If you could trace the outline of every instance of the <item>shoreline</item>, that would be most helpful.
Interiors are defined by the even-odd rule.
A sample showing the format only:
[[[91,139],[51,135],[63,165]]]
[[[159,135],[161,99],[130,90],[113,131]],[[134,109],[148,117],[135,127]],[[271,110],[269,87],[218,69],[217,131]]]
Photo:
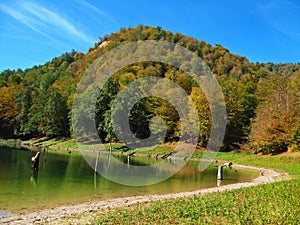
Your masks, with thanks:
[[[121,155],[127,155],[131,152],[121,151],[115,151],[110,152],[107,150],[87,149],[73,148],[67,147],[51,146],[47,146],[32,144],[25,143],[21,142],[5,141],[0,141],[0,145],[7,145],[18,146],[22,147],[31,151],[48,151],[57,152],[59,151],[69,153],[69,154],[73,152],[81,152],[94,153],[98,151],[104,154]],[[198,158],[191,157],[187,158],[181,158],[174,156],[171,155],[166,158],[178,160],[193,161],[205,161],[210,162],[215,161],[212,159],[206,159],[202,157]],[[152,158],[160,159],[164,159],[163,157],[167,154],[160,154],[142,153],[138,152],[131,155],[134,156]],[[217,160],[218,162],[223,163],[227,162],[228,161],[222,160]],[[203,151],[207,151],[209,150],[203,149]]]
[[[260,167],[249,166],[234,164],[233,167],[245,169],[250,170],[254,170],[262,172],[263,174],[249,182],[231,184],[217,187],[186,192],[175,193],[158,195],[150,195],[119,198],[89,202],[72,205],[67,205],[58,207],[25,214],[21,215],[13,215],[5,217],[0,218],[0,224],[41,224],[52,223],[62,224],[57,220],[61,220],[64,217],[69,217],[78,214],[88,212],[93,212],[113,208],[128,206],[138,203],[143,203],[162,200],[167,199],[179,198],[184,197],[189,197],[195,195],[204,195],[209,193],[218,192],[228,191],[246,187],[256,186],[258,185],[270,183],[286,179],[288,179],[288,174],[284,172],[278,172],[274,170]],[[78,217],[68,224],[77,223],[86,223],[90,219],[85,217],[80,219],[84,221],[78,221]],[[89,218],[93,220],[93,217]]]

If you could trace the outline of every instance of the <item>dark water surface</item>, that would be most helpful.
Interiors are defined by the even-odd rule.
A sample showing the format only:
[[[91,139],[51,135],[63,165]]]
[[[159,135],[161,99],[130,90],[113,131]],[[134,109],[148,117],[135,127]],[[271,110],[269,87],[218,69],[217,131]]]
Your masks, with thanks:
[[[80,152],[73,152],[70,154],[65,151],[57,151],[45,152],[41,151],[41,155],[39,165],[39,170],[35,173],[31,168],[31,158],[36,152],[11,148],[2,146],[0,149],[0,217],[9,215],[11,213],[23,213],[31,211],[69,204],[74,204],[89,201],[121,197],[140,195],[172,193],[207,188],[216,186],[217,182],[216,178],[217,170],[213,165],[203,172],[198,171],[199,162],[188,162],[186,166],[173,176],[166,181],[153,185],[138,187],[134,187],[122,185],[112,182],[104,178],[99,175],[95,175],[93,170],[86,162],[83,158]],[[235,169],[224,168],[224,179],[220,185],[224,185],[243,181],[249,181],[258,175],[257,172]],[[137,164],[146,164],[153,163],[153,159],[138,157],[133,157],[130,163]]]

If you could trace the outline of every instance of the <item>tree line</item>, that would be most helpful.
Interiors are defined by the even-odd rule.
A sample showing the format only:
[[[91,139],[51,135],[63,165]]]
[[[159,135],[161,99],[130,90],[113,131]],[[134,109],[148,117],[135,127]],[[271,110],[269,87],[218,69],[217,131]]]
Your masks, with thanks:
[[[300,64],[250,63],[246,57],[233,54],[220,45],[212,46],[204,41],[200,41],[183,35],[179,33],[172,33],[158,27],[140,26],[133,28],[123,28],[118,32],[103,37],[85,54],[74,51],[64,54],[42,65],[23,70],[5,70],[0,73],[0,136],[5,137],[16,136],[26,138],[39,136],[60,137],[72,137],[73,133],[71,121],[72,106],[75,90],[80,79],[95,59],[119,45],[140,40],[161,40],[180,45],[195,53],[204,60],[218,80],[222,89],[226,103],[227,115],[226,131],[222,149],[224,151],[244,147],[250,147],[253,151],[267,153],[274,151],[299,150],[300,138],[300,71]],[[123,68],[114,74],[98,93],[95,114],[95,121],[99,136],[104,142],[113,141],[118,141],[113,131],[111,121],[111,105],[117,94],[122,90],[132,81],[139,78],[156,75],[170,80],[181,86],[191,98],[196,106],[198,114],[200,131],[198,144],[201,148],[206,146],[210,133],[211,125],[210,110],[208,102],[200,87],[180,68],[176,68],[162,63],[146,62],[140,62]],[[153,117],[159,115],[166,123],[167,129],[164,141],[169,142],[177,141],[181,135],[179,114],[170,103],[159,98],[151,97],[144,99],[136,104],[132,110],[129,120],[131,129],[138,138],[146,138],[150,135],[149,124]],[[166,92],[171,91],[166,87],[160,87]]]

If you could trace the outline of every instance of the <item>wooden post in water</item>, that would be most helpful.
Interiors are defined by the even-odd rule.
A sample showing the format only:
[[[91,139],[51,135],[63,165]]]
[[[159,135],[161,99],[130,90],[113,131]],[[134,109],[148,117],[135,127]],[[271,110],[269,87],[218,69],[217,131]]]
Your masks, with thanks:
[[[218,165],[218,169],[217,180],[222,180],[223,178],[223,165],[220,165],[219,167]]]
[[[32,168],[34,171],[38,171],[39,162],[40,152],[37,152],[35,156],[31,158],[32,164]]]
[[[97,173],[97,171],[99,156],[100,152],[98,150],[95,164],[94,172]]]
[[[221,185],[222,180],[221,182],[221,180],[217,180],[217,187],[220,187]]]
[[[110,148],[108,156],[108,169],[110,167],[110,163],[112,151],[112,146],[111,141],[110,139],[109,146]]]
[[[94,190],[98,189],[97,188],[97,175],[98,174],[94,173]]]
[[[111,155],[112,153],[112,145],[111,140],[109,144],[110,150],[109,154]]]

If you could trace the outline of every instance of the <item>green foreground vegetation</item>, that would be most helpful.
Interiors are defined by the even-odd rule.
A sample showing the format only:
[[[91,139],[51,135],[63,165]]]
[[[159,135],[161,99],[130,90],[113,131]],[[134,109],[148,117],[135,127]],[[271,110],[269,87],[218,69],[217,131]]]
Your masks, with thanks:
[[[300,224],[300,203],[299,199],[300,187],[300,154],[292,154],[272,156],[260,156],[252,154],[232,153],[220,153],[217,158],[220,160],[231,160],[235,163],[239,163],[276,169],[282,171],[288,172],[294,179],[247,188],[230,191],[213,193],[204,195],[196,195],[192,197],[173,199],[154,202],[134,204],[128,207],[116,208],[92,213],[95,219],[94,221],[86,221],[87,224],[244,224]],[[82,218],[86,217],[88,213],[77,215],[72,217],[75,222],[77,217]]]
[[[107,211],[100,215],[98,221],[94,224],[187,224],[299,224],[300,220],[299,211],[300,205],[298,197],[294,193],[300,191],[300,184],[299,180],[295,180],[251,188],[245,188],[238,190],[221,193],[214,193],[203,196],[199,195],[188,198],[181,198],[173,200],[160,201],[158,202],[134,205],[129,208],[115,209]]]

